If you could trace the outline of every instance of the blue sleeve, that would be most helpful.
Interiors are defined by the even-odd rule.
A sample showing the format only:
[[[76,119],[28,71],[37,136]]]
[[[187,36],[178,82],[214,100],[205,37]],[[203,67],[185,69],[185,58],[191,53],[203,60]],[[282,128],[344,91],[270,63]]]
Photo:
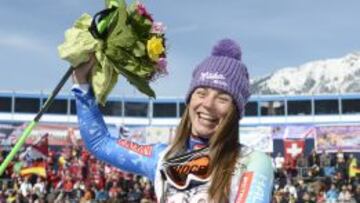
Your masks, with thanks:
[[[236,202],[257,203],[267,203],[271,202],[271,197],[273,185],[274,177],[274,173],[270,157],[265,154],[261,152],[255,152],[250,155],[248,164],[246,168],[247,168],[242,177],[239,188],[240,191],[238,196]]]
[[[159,153],[163,151],[167,146],[163,144],[149,145],[142,145],[123,139],[116,139],[110,136],[110,134],[104,121],[101,113],[91,91],[85,93],[80,89],[73,88],[76,100],[76,104],[80,133],[86,147],[96,158],[104,161],[122,170],[148,177],[152,182],[155,177],[155,172],[159,158]]]

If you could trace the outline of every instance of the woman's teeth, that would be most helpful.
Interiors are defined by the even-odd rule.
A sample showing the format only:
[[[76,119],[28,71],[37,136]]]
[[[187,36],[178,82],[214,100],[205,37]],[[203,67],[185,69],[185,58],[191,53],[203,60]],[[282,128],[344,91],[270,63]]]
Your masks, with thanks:
[[[212,116],[200,113],[199,114],[199,118],[209,121],[214,122],[218,119],[212,117]]]

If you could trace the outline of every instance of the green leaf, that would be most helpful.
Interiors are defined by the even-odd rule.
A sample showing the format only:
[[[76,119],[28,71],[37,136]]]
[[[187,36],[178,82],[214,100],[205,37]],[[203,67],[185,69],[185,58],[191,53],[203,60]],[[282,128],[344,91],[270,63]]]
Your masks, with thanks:
[[[131,13],[135,12],[137,5],[136,6],[136,1],[134,1],[128,6],[127,10],[130,14]]]
[[[98,62],[93,70],[91,80],[94,93],[96,98],[99,103],[104,104],[108,95],[116,84],[118,76],[118,73],[115,72],[115,66],[104,54],[100,52],[96,52],[96,58]]]
[[[74,23],[74,28],[77,28],[83,30],[87,30],[91,23],[92,19],[92,18],[89,14],[85,13],[81,15]]]
[[[109,36],[106,42],[109,48],[110,46],[115,47],[126,47],[128,48],[134,45],[136,39],[135,39],[133,34],[131,30],[126,26],[121,27],[121,25],[117,25],[113,31]]]
[[[136,61],[131,61],[131,62],[127,64],[122,68],[128,71],[133,73],[135,75],[139,77],[144,79],[148,79],[151,74],[152,74],[153,70],[154,69],[141,65],[143,64],[137,63],[133,63]]]
[[[100,46],[99,41],[93,38],[91,34],[89,33],[88,28],[91,22],[91,17],[87,14],[83,14],[80,18],[75,21],[75,26],[69,29],[65,33],[65,40],[62,44],[58,46],[58,51],[61,58],[67,60],[74,67],[75,67],[84,62],[89,60],[89,54],[95,52],[96,48]]]
[[[121,73],[129,82],[131,84],[136,87],[139,91],[149,96],[150,97],[156,98],[155,92],[152,89],[149,85],[147,81],[131,73],[124,69],[121,69]]]
[[[146,54],[145,45],[140,41],[136,41],[135,46],[133,49],[133,52],[136,57],[141,57],[145,55]]]
[[[145,17],[137,14],[129,14],[131,15],[129,18],[129,24],[130,24],[132,28],[134,33],[138,36],[139,39],[147,39],[149,34],[149,32],[152,26],[152,22]]]
[[[106,7],[109,8],[113,6],[119,7],[120,6],[118,5],[125,4],[124,0],[105,0]]]
[[[116,47],[107,47],[109,48],[105,50],[105,55],[117,66],[114,68],[118,69],[118,67],[121,67],[126,64],[129,57],[128,56],[129,54],[125,49]]]

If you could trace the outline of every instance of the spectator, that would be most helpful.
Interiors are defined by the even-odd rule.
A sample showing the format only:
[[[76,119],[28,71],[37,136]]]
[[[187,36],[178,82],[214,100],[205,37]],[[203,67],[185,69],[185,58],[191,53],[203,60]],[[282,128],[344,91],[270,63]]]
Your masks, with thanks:
[[[140,201],[141,199],[141,192],[139,190],[132,187],[131,188],[130,186],[129,191],[127,194],[127,201],[130,203],[136,203]]]
[[[100,189],[96,191],[95,196],[95,200],[100,202],[104,202],[109,198],[108,194],[105,190],[104,188],[100,188]]]
[[[326,196],[324,191],[323,190],[319,191],[319,192],[316,196],[316,203],[325,203],[326,201]]]
[[[310,193],[306,192],[305,192],[302,197],[299,201],[296,202],[299,203],[314,203],[316,202],[312,200],[311,197]]]
[[[336,152],[336,157],[337,161],[340,160],[344,160],[345,162],[345,157],[343,152],[342,149],[338,149],[337,154]]]
[[[50,189],[52,190],[48,191],[48,195],[46,197],[46,201],[49,202],[55,202],[56,197],[59,195],[59,191],[54,189]]]
[[[276,157],[275,160],[275,165],[277,173],[279,171],[283,168],[285,160],[283,156],[282,156],[280,152],[279,152]]]
[[[354,195],[355,199],[355,202],[359,203],[360,201],[360,184],[358,184],[355,191]]]
[[[64,195],[65,199],[72,199],[72,193],[74,188],[73,187],[73,181],[70,175],[70,174],[67,173],[63,182],[63,187]]]
[[[73,187],[73,191],[72,194],[74,199],[78,201],[80,200],[83,194],[83,191],[85,187],[83,181],[81,180],[77,180],[74,185]]]
[[[288,180],[287,183],[284,188],[284,192],[290,194],[288,195],[295,197],[293,198],[297,199],[297,191],[295,187],[292,183],[291,180]]]
[[[327,199],[326,203],[336,203],[336,202],[338,198],[338,191],[335,184],[331,184],[331,188],[326,192],[326,201]]]
[[[303,153],[297,158],[296,163],[297,170],[298,176],[298,177],[302,177],[306,176],[306,170],[308,166],[307,165],[307,161]]]
[[[3,190],[0,190],[0,203],[6,202],[5,194],[4,194]]]
[[[308,157],[308,166],[310,167],[314,167],[314,166],[318,167],[319,165],[319,158],[317,154],[315,149],[313,149]]]
[[[325,176],[326,173],[329,173],[329,168],[331,164],[331,158],[327,152],[326,150],[323,150],[319,158],[320,160],[320,164],[321,172],[320,172],[322,176]]]
[[[341,192],[339,193],[338,200],[339,203],[347,203],[351,201],[352,197],[352,196],[351,192],[347,189],[346,185],[343,185],[341,188]]]
[[[6,203],[12,203],[16,201],[17,199],[20,200],[22,199],[18,198],[17,197],[16,192],[13,190],[8,190],[7,193]]]
[[[29,178],[27,175],[21,183],[20,186],[20,191],[23,197],[25,197],[25,198],[30,196],[32,190],[32,186],[30,182],[29,183]]]
[[[348,174],[350,180],[354,179],[355,178],[357,173],[355,169],[357,168],[357,159],[352,155],[354,154],[350,154],[349,157],[347,164]]]
[[[348,175],[347,173],[348,169],[349,168],[347,168],[345,160],[341,158],[338,158],[337,161],[335,168],[336,172],[340,173],[342,177],[343,177],[346,182]]]
[[[117,202],[121,202],[121,200],[119,198],[119,188],[115,185],[113,185],[109,190],[108,194],[109,198],[109,199],[108,203],[109,202],[113,203],[112,202],[116,203]]]
[[[303,197],[304,194],[307,190],[307,188],[305,184],[303,179],[299,179],[298,181],[298,185],[296,191],[297,189],[297,198],[299,198]]]
[[[45,183],[42,179],[41,177],[37,177],[37,181],[33,187],[33,191],[39,196],[41,196],[45,195],[46,191],[46,188]]]
[[[92,193],[91,189],[87,189],[84,194],[80,201],[80,203],[90,203],[92,201],[93,197],[93,191]]]

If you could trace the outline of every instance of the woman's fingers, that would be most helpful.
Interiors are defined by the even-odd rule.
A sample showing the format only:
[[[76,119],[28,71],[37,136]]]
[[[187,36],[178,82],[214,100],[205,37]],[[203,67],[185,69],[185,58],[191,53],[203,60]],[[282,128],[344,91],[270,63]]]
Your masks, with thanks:
[[[90,72],[92,67],[95,65],[96,59],[94,55],[95,54],[91,54],[89,59],[88,61],[83,63],[76,67],[75,68],[72,76],[74,84],[75,83],[80,84],[84,84],[88,83],[88,76]]]

